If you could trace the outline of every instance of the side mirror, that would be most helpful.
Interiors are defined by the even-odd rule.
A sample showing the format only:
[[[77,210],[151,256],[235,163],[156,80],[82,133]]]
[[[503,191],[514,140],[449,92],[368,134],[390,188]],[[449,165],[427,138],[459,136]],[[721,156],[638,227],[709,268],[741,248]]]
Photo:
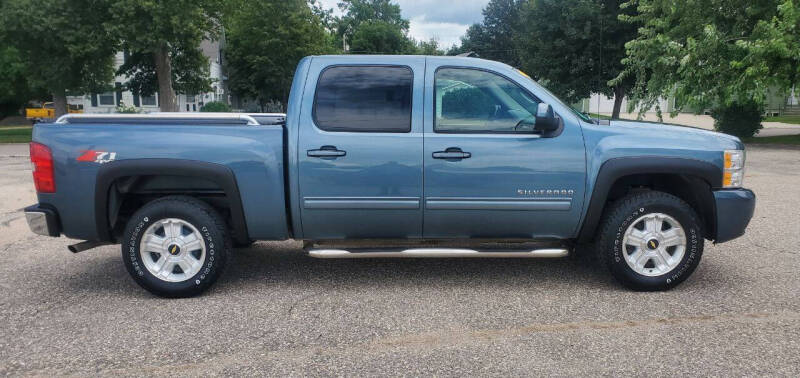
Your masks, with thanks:
[[[554,112],[552,108],[549,104],[543,103],[539,103],[538,105],[534,130],[543,134],[555,131],[560,127],[560,123]]]

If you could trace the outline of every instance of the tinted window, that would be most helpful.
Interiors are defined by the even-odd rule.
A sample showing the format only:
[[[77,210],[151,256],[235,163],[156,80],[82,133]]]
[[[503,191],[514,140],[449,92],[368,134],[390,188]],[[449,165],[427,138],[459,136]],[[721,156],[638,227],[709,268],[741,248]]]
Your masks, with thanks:
[[[499,75],[479,70],[458,68],[446,68],[437,70],[435,77],[436,96],[435,101],[436,114],[434,127],[437,132],[466,133],[531,133],[535,124],[535,116],[539,101],[517,84]]]
[[[408,67],[367,66],[338,66],[326,69],[321,75],[318,82],[315,96],[313,113],[316,125],[323,130],[330,131],[378,132],[409,132],[411,128],[411,104],[413,73]]]

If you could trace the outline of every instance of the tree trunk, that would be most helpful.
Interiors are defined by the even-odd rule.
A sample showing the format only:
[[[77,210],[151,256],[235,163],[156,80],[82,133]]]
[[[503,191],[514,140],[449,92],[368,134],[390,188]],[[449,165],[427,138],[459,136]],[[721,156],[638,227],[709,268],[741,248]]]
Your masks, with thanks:
[[[154,53],[155,62],[158,85],[160,110],[163,112],[178,112],[177,98],[172,83],[172,74],[171,59],[169,49],[166,44],[162,44]]]
[[[53,91],[52,95],[53,99],[55,117],[57,118],[68,113],[67,108],[68,104],[67,103],[66,92],[62,89],[58,89]]]
[[[621,108],[622,102],[624,99],[625,94],[625,90],[620,86],[616,86],[614,89],[614,103],[613,110],[611,118],[614,119],[619,119]]]

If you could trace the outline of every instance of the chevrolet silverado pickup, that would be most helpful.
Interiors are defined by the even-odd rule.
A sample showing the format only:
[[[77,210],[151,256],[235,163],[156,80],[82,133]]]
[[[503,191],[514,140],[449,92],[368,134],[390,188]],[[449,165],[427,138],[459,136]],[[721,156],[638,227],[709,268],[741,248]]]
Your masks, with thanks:
[[[234,253],[233,248],[261,240],[302,239],[307,254],[315,258],[452,257],[528,258],[565,256],[576,249],[593,251],[619,282],[634,290],[666,290],[690,277],[701,259],[705,240],[721,243],[743,235],[755,208],[754,192],[743,188],[745,147],[737,137],[694,128],[632,121],[600,122],[575,111],[519,70],[501,63],[466,57],[374,56],[309,56],[298,62],[285,115],[231,114],[67,115],[52,123],[35,125],[30,151],[38,203],[24,210],[33,233],[86,240],[70,246],[73,253],[104,244],[120,244],[123,262],[136,283],[154,294],[169,297],[195,296],[212,286]]]

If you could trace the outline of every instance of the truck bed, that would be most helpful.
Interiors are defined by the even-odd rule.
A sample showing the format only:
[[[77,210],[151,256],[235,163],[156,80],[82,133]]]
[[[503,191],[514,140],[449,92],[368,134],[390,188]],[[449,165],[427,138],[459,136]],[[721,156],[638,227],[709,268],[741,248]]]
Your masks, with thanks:
[[[95,198],[113,198],[113,193],[95,193],[100,171],[108,171],[127,162],[146,161],[157,165],[161,162],[180,162],[184,165],[215,165],[231,172],[240,196],[233,201],[240,201],[249,237],[253,239],[282,239],[288,236],[284,186],[283,126],[279,125],[251,125],[226,123],[222,120],[190,121],[172,122],[166,121],[131,124],[118,119],[84,117],[65,123],[39,124],[34,127],[33,141],[47,145],[52,151],[57,187],[56,193],[39,193],[39,202],[45,206],[56,207],[65,236],[77,239],[96,240],[108,239],[98,233],[96,213],[103,208]],[[113,218],[114,214],[109,214],[101,219]],[[113,205],[106,210],[112,213]]]

